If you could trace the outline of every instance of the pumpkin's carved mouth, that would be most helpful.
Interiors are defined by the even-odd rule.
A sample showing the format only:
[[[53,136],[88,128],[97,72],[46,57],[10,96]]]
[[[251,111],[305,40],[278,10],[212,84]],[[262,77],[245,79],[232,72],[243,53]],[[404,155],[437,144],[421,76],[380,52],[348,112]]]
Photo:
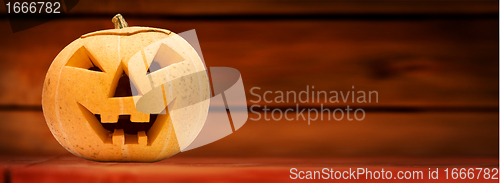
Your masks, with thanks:
[[[84,116],[89,124],[93,130],[101,139],[103,143],[110,144],[131,144],[146,145],[150,146],[154,141],[160,132],[167,121],[168,117],[168,112],[165,112],[165,114],[150,114],[149,122],[132,122],[130,119],[130,115],[119,115],[118,121],[114,122],[101,122],[101,114],[94,114],[80,103],[79,106]]]
[[[102,123],[101,120],[100,114],[94,114],[94,115],[106,130],[113,131],[117,129],[123,129],[124,133],[132,135],[137,134],[141,131],[145,131],[146,132],[150,130],[156,120],[158,114],[150,114],[150,121],[148,122],[135,123],[130,120],[130,115],[119,115],[119,120],[115,123]]]

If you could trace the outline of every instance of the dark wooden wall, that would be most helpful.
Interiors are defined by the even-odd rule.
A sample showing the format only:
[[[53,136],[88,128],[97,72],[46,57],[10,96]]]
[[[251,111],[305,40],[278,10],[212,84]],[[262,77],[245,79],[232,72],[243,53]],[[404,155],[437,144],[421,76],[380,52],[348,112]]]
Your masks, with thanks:
[[[13,34],[4,11],[1,7],[0,34],[0,155],[27,154],[42,155],[67,153],[53,138],[45,123],[41,109],[41,92],[45,74],[55,56],[69,43],[85,33],[112,28],[111,17],[116,13],[122,13],[130,25],[156,27],[179,32],[196,29],[207,65],[233,67],[241,72],[248,100],[256,99],[248,93],[251,87],[258,86],[263,90],[302,91],[308,85],[314,85],[316,90],[350,91],[353,84],[357,90],[379,91],[379,102],[358,106],[367,108],[366,120],[360,122],[340,121],[317,121],[310,125],[303,121],[249,121],[237,132],[215,143],[184,153],[179,156],[339,157],[390,156],[413,157],[485,156],[498,157],[498,67],[498,1],[492,1],[321,1],[219,1],[215,2],[197,1],[179,2],[163,1],[80,1],[78,5],[63,18]],[[287,107],[295,104],[266,104],[271,107]]]

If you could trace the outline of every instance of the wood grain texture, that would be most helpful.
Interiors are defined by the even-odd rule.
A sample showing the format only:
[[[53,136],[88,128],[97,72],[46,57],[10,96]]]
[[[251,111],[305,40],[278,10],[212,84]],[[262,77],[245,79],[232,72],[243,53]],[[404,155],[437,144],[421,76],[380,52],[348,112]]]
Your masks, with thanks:
[[[351,91],[354,85],[356,91],[379,91],[379,103],[361,104],[367,106],[391,106],[498,107],[498,57],[497,20],[431,20],[409,21],[282,21],[172,21],[127,19],[130,25],[136,25],[165,28],[179,33],[191,29],[196,29],[207,65],[233,67],[241,72],[247,95],[249,101],[258,99],[248,91],[253,87],[261,87],[260,96],[265,90],[276,91],[294,91],[299,92],[314,85],[316,91]],[[86,33],[98,30],[113,28],[110,19],[68,19],[54,21],[18,33],[12,34],[8,28],[8,21],[0,21],[0,33],[3,42],[0,49],[0,105],[40,105],[43,80],[46,72],[53,59],[68,43]]]
[[[0,112],[2,119],[0,123],[1,132],[0,137],[0,154],[34,155],[45,155],[50,154],[55,155],[68,153],[56,140],[52,135],[41,112]]]
[[[498,167],[499,144],[498,99],[498,1],[307,1],[303,0],[245,1],[127,1],[105,0],[101,1],[82,1],[67,14],[67,18],[55,20],[33,28],[12,34],[4,6],[0,6],[0,133],[0,182],[194,182],[290,182],[290,168],[295,167],[305,170],[320,170],[325,167],[343,171],[350,168],[363,167],[395,171],[420,170],[427,172],[428,168],[485,167]],[[43,81],[51,62],[65,46],[82,35],[94,31],[113,28],[110,18],[117,13],[123,14],[130,26],[144,26],[168,29],[178,33],[192,29],[196,29],[207,65],[233,67],[241,72],[249,105],[257,104],[282,109],[293,107],[295,103],[253,102],[258,98],[250,93],[251,87],[260,87],[259,95],[266,91],[301,91],[314,84],[316,91],[354,91],[379,91],[379,103],[359,104],[350,102],[326,105],[335,107],[358,106],[368,109],[364,121],[330,120],[312,121],[310,126],[306,120],[254,120],[259,114],[250,113],[250,119],[241,129],[218,141],[155,163],[102,163],[84,160],[70,154],[52,136],[40,110]],[[465,180],[464,182],[499,182],[496,180]],[[300,104],[304,107],[318,107],[318,103]],[[439,182],[458,182],[455,180],[445,180],[441,173]],[[384,180],[379,182],[401,182],[398,180]],[[295,118],[295,112],[286,117]]]
[[[445,179],[443,169],[447,168],[462,167],[466,168],[473,167],[493,168],[498,166],[498,159],[472,158],[448,158],[444,159],[422,158],[415,159],[401,158],[362,158],[346,159],[332,158],[328,159],[322,158],[271,158],[173,158],[154,163],[104,163],[92,162],[72,156],[58,156],[49,158],[43,157],[12,157],[8,160],[2,159],[0,163],[8,171],[5,175],[10,175],[12,182],[102,182],[120,183],[125,182],[282,182],[297,181],[290,179],[290,168],[306,171],[319,171],[323,168],[328,168],[334,171],[349,171],[349,168],[367,168],[372,171],[380,171],[382,168],[395,174],[399,171],[423,171],[423,179],[412,181],[419,182],[457,182],[457,180]],[[401,182],[401,180],[367,180],[365,176],[360,176],[358,180],[302,180],[312,182],[340,181],[345,182]],[[428,168],[440,168],[439,180],[428,180]],[[496,182],[496,180],[474,179],[472,180],[461,180],[461,182]]]
[[[291,113],[286,117],[298,119],[291,121],[284,119],[276,121],[267,121],[263,118],[255,121],[259,116],[250,112],[250,120],[240,129],[234,133],[222,139],[208,145],[176,155],[182,157],[276,157],[305,158],[362,157],[488,157],[498,157],[498,115],[493,113],[367,113],[364,121],[348,121],[346,117],[342,121],[328,120],[325,114],[323,120],[312,121],[310,126],[307,121]],[[40,155],[69,154],[53,138],[45,122],[41,112],[0,112],[0,118],[4,119],[0,124],[0,155]]]

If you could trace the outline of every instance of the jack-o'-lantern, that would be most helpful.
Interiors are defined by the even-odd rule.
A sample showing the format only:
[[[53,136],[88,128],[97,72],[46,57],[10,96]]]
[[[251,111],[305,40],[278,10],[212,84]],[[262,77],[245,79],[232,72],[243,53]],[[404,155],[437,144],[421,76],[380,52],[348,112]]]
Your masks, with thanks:
[[[48,71],[45,79],[42,96],[43,111],[48,126],[54,136],[62,146],[75,155],[89,160],[102,161],[150,162],[165,159],[179,152],[193,141],[204,125],[208,112],[210,89],[206,68],[194,48],[180,36],[167,30],[145,27],[129,27],[119,14],[112,19],[116,29],[104,30],[86,34],[65,47],[55,58]],[[174,79],[178,82],[168,82]],[[178,106],[176,110],[169,109]]]

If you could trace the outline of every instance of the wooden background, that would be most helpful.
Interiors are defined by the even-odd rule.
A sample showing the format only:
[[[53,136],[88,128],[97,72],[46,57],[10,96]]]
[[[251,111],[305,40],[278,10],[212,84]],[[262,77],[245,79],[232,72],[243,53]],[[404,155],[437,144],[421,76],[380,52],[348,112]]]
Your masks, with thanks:
[[[304,90],[307,85],[314,85],[316,90],[348,91],[353,84],[357,90],[379,91],[379,103],[363,104],[367,111],[366,119],[360,122],[338,121],[319,121],[309,125],[303,121],[248,121],[241,130],[215,143],[184,153],[178,156],[263,157],[362,157],[366,156],[403,157],[498,157],[498,1],[441,1],[437,2],[393,1],[318,2],[300,1],[219,1],[215,2],[195,1],[182,2],[116,1],[80,2],[66,17],[17,33],[11,32],[4,8],[0,26],[0,154],[9,155],[27,154],[32,155],[67,154],[52,137],[45,123],[41,109],[41,92],[45,73],[56,54],[73,40],[88,32],[112,28],[111,17],[116,13],[122,13],[130,25],[165,28],[177,32],[196,29],[207,65],[233,67],[241,72],[249,101],[255,99],[248,91],[256,85],[264,90]],[[287,107],[295,104],[266,104],[271,107]]]
[[[45,182],[62,181],[143,182],[164,180],[177,181],[188,180],[198,182],[205,180],[236,181],[265,179],[272,182],[289,180],[289,167],[323,168],[332,167],[339,169],[364,166],[408,170],[415,168],[425,170],[429,167],[498,167],[499,139],[498,94],[499,90],[498,1],[276,1],[119,1],[105,0],[92,2],[82,1],[64,17],[18,33],[12,33],[5,9],[0,6],[0,165],[0,182]],[[196,28],[207,66],[231,66],[241,72],[247,95],[248,101],[257,99],[248,92],[254,86],[260,87],[264,90],[303,91],[308,84],[318,90],[349,91],[354,84],[356,90],[379,91],[379,102],[364,105],[350,104],[367,110],[365,121],[317,121],[309,125],[304,121],[249,121],[239,130],[224,139],[153,164],[106,164],[86,161],[72,156],[55,141],[45,123],[41,109],[41,94],[45,74],[55,56],[68,44],[82,35],[94,31],[113,28],[110,18],[117,13],[122,13],[131,26],[144,26],[168,29],[178,33]],[[294,103],[276,104],[265,105],[281,108],[293,107]],[[318,107],[318,103],[311,103],[303,106]],[[342,104],[330,107],[346,107]]]
[[[45,123],[41,109],[41,93],[45,74],[55,56],[68,44],[82,35],[94,31],[113,28],[110,20],[114,14],[121,13],[131,26],[144,26],[168,29],[178,33],[196,28],[207,66],[231,66],[241,72],[248,100],[257,99],[248,92],[255,85],[263,90],[302,91],[308,84],[318,90],[349,91],[354,84],[356,90],[379,91],[379,102],[355,106],[365,108],[367,112],[365,121],[317,121],[309,125],[304,121],[248,121],[242,128],[226,138],[200,148],[183,153],[162,162],[170,165],[203,166],[203,162],[218,167],[218,162],[226,162],[231,167],[272,164],[278,164],[281,169],[248,170],[256,175],[269,175],[282,174],[283,166],[294,166],[308,161],[275,161],[280,158],[304,159],[321,158],[314,163],[357,163],[376,162],[380,164],[404,161],[409,166],[419,163],[414,158],[431,158],[424,162],[439,166],[453,163],[476,162],[469,166],[481,165],[498,166],[499,139],[498,96],[499,88],[498,1],[257,1],[181,1],[115,1],[107,0],[91,2],[82,1],[63,18],[13,34],[4,8],[0,8],[0,156],[1,164],[30,165],[51,161],[50,157],[72,157],[54,139]],[[29,169],[5,169],[2,181],[32,181],[28,175],[51,176],[60,176],[73,169],[46,169],[46,164]],[[59,158],[54,164],[60,165],[83,160]],[[271,107],[294,107],[291,103],[281,104],[265,104]],[[214,172],[228,172],[226,166],[214,168]],[[29,157],[49,157],[48,159],[24,158],[18,155]],[[83,162],[84,167],[94,167],[93,163]],[[86,177],[91,169],[76,176]],[[186,168],[178,171],[205,171]],[[314,102],[306,106],[318,107]],[[226,180],[241,181],[237,178]]]

